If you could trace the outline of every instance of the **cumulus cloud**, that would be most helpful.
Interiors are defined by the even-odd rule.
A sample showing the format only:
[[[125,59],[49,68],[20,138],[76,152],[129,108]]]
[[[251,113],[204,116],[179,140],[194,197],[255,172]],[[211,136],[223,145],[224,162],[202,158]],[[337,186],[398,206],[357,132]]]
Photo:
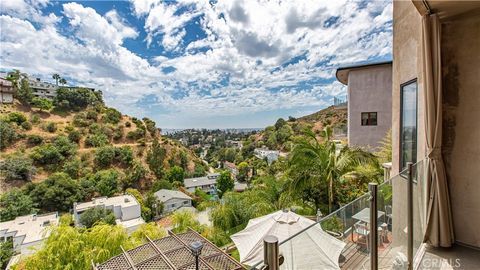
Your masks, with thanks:
[[[275,110],[294,110],[303,111],[303,107],[323,107],[331,102],[331,97],[345,93],[345,87],[334,80],[336,66],[389,57],[392,45],[392,3],[380,1],[365,4],[355,1],[319,1],[315,0],[295,1],[219,1],[215,3],[199,0],[164,1],[156,0],[131,0],[131,11],[137,18],[135,25],[114,9],[102,14],[91,8],[78,3],[63,3],[58,12],[47,14],[44,8],[49,4],[44,0],[3,0],[2,4],[0,48],[2,67],[19,68],[33,74],[61,73],[79,83],[104,90],[108,103],[129,113],[148,114],[160,107],[163,115],[187,117],[242,114]],[[127,40],[144,41],[149,48],[162,46],[156,55],[142,56],[125,45]],[[63,19],[68,24],[66,29],[59,22]],[[147,96],[148,106],[141,105]]]

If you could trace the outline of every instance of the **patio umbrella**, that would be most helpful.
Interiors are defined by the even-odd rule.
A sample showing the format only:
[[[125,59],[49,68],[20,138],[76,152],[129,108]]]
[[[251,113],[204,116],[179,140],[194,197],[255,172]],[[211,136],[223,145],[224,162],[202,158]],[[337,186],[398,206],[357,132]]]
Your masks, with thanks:
[[[271,214],[250,220],[245,229],[231,236],[232,239],[240,253],[240,262],[244,264],[252,266],[263,261],[263,238],[267,235],[272,235],[277,237],[281,242],[302,231],[303,232],[284,243],[280,247],[280,253],[284,256],[285,260],[281,267],[283,269],[340,269],[338,262],[339,257],[346,244],[323,231],[321,227],[313,221],[290,211],[278,211]]]

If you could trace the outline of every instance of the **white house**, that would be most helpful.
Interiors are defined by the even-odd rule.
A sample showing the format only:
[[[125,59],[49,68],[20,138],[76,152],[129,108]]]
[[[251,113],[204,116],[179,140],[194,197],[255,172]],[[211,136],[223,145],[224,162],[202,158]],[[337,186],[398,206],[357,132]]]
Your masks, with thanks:
[[[129,233],[135,231],[139,226],[145,222],[141,216],[141,207],[135,198],[131,195],[119,195],[121,196],[109,197],[101,197],[92,199],[92,201],[80,203],[74,203],[73,209],[74,220],[76,226],[81,226],[80,219],[81,214],[85,211],[92,208],[97,207],[101,207],[107,209],[112,210],[114,215],[116,219],[116,223],[125,227]]]
[[[165,213],[169,213],[174,211],[182,207],[188,207],[192,206],[192,198],[182,192],[173,190],[162,189],[154,193],[158,200],[162,201],[164,205],[164,209],[163,212]]]
[[[52,99],[56,96],[58,87],[57,85],[47,82],[41,81],[39,77],[35,79],[30,79],[28,80],[29,86],[31,89],[34,96],[43,98]]]
[[[270,164],[274,161],[278,160],[279,155],[279,151],[274,150],[270,150],[266,148],[257,148],[254,150],[254,154],[257,158],[262,159],[267,158],[268,163]]]
[[[215,173],[202,177],[190,178],[184,179],[184,184],[187,191],[191,193],[195,192],[196,189],[199,188],[205,192],[211,195],[216,193],[216,189],[215,188],[217,180],[220,174],[216,173]]]
[[[14,92],[13,83],[3,78],[0,78],[0,104],[6,104],[13,103],[13,96]]]
[[[39,215],[34,214],[25,216],[18,217],[13,220],[0,223],[0,241],[5,242],[9,240],[13,240],[13,247],[15,252],[23,255],[27,254],[31,254],[35,252],[35,249],[40,247],[43,240],[49,237],[50,232],[47,228],[51,225],[57,225],[59,221],[58,215],[56,212],[47,214]]]

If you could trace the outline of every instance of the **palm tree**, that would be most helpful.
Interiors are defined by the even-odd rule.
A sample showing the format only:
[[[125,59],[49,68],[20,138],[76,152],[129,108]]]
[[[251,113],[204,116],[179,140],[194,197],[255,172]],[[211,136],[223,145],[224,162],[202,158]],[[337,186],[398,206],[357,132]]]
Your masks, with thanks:
[[[52,78],[55,79],[57,87],[60,79],[61,79],[60,75],[55,73],[55,74],[52,75]]]
[[[62,78],[60,78],[58,82],[62,85],[66,85],[67,83],[66,79]]]
[[[335,201],[335,184],[348,175],[352,174],[358,165],[373,163],[377,161],[374,155],[359,148],[354,148],[344,147],[341,151],[331,139],[332,129],[328,127],[321,132],[322,141],[319,140],[311,130],[306,131],[306,134],[297,141],[289,157],[289,175],[291,178],[290,189],[293,193],[300,194],[308,193],[309,199],[314,201],[316,208],[320,207],[322,191],[327,187],[328,207],[329,212],[331,212]],[[316,189],[317,193],[310,189]]]

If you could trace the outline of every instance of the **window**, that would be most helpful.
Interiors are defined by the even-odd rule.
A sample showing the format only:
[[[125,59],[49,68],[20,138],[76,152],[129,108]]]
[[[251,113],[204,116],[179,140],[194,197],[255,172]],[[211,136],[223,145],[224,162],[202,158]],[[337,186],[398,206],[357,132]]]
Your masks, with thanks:
[[[409,162],[415,163],[417,155],[417,81],[416,79],[401,85],[400,94],[400,169],[406,169],[408,161]]]
[[[364,126],[376,126],[377,124],[377,112],[362,112],[361,115],[361,125]]]

